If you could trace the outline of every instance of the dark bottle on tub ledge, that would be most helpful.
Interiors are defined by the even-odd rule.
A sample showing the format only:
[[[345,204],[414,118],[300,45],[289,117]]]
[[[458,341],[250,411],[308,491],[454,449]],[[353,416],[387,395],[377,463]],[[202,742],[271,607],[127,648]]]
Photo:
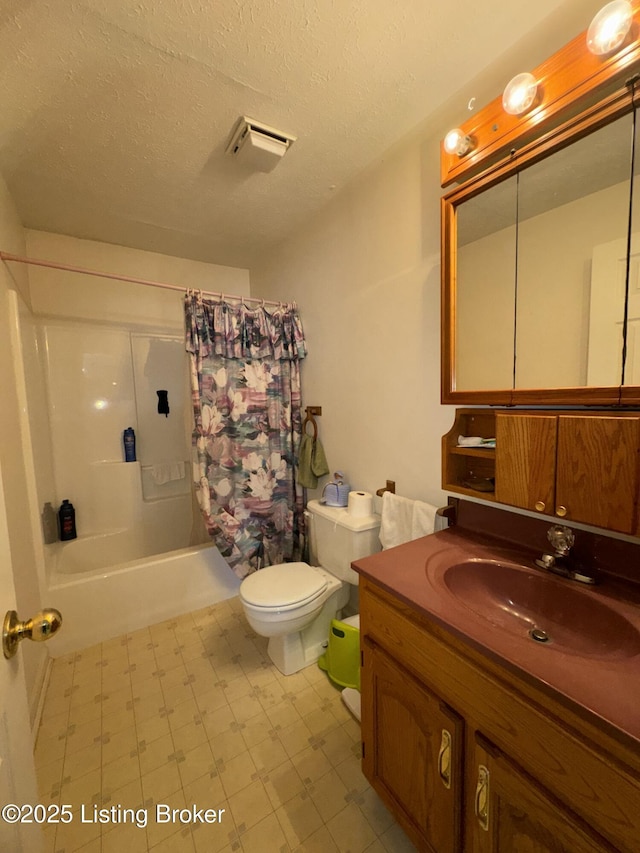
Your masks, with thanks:
[[[75,510],[69,499],[64,499],[58,513],[59,521],[60,540],[63,541],[73,540],[77,537],[75,517]]]
[[[125,456],[125,462],[136,462],[136,448],[135,433],[133,427],[128,427],[123,433],[124,450]]]

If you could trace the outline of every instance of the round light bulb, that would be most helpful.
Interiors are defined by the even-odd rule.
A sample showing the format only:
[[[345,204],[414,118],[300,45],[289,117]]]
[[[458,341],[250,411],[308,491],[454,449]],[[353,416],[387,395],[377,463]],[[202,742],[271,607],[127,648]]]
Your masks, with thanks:
[[[602,8],[594,17],[588,29],[586,41],[588,49],[594,55],[607,55],[620,47],[628,33],[631,26],[633,15],[631,4],[628,0],[614,0]]]
[[[511,115],[520,115],[526,112],[532,105],[536,97],[538,84],[535,78],[532,74],[526,72],[517,75],[508,83],[504,90],[502,102],[504,110]]]
[[[449,131],[446,135],[443,143],[445,151],[449,154],[456,154],[461,157],[471,149],[471,140],[460,128],[456,128]]]

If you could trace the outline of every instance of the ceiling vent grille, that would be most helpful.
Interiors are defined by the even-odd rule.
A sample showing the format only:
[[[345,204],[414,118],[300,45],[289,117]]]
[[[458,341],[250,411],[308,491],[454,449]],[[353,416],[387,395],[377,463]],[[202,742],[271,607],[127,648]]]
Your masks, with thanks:
[[[234,128],[230,141],[226,149],[226,153],[234,157],[237,162],[250,169],[265,172],[272,171],[296,139],[296,137],[255,121],[243,115],[239,120]]]

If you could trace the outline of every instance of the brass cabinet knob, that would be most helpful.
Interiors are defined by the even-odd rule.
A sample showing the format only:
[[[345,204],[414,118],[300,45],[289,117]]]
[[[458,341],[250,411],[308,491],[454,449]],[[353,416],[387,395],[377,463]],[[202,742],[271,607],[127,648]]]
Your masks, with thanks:
[[[535,510],[539,512],[543,512],[546,508],[546,506],[545,502],[539,500],[535,502],[534,506]]]
[[[565,517],[567,514],[567,508],[561,505],[556,508],[556,515],[560,517]]]

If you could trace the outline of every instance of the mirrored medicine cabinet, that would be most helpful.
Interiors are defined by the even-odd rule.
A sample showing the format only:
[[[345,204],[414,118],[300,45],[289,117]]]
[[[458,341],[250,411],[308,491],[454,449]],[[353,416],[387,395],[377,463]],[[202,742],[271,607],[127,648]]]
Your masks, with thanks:
[[[520,405],[640,405],[640,214],[640,170],[639,83],[620,82],[615,91],[541,135],[514,146],[500,160],[442,197],[443,340],[442,361],[442,403],[460,404]]]

